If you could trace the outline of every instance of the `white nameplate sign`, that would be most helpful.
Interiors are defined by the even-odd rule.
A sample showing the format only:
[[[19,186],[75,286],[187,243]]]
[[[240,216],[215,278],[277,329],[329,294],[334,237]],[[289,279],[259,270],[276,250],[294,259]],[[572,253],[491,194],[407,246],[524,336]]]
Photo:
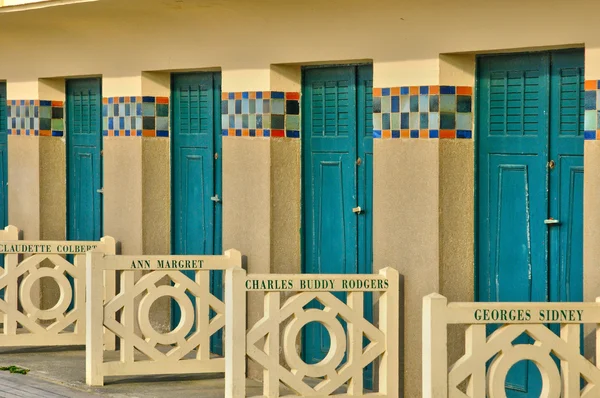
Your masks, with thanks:
[[[448,303],[447,322],[451,324],[457,323],[468,324],[488,324],[525,323],[529,324],[568,323],[574,324],[579,323],[600,323],[600,306],[595,303],[584,302],[558,303],[495,303]]]
[[[225,256],[184,255],[162,256],[158,255],[146,256],[109,256],[103,256],[104,264],[103,269],[126,270],[188,270],[192,271],[197,270],[224,270],[236,265],[235,260]]]
[[[0,241],[0,254],[83,254],[98,247],[100,243],[98,242],[75,241],[71,241],[67,243],[63,242],[41,241]]]
[[[367,274],[363,275],[329,275],[306,274],[302,275],[287,275],[286,279],[275,275],[248,275],[245,284],[246,290],[251,291],[384,291],[388,289],[389,283],[387,279],[376,275]]]

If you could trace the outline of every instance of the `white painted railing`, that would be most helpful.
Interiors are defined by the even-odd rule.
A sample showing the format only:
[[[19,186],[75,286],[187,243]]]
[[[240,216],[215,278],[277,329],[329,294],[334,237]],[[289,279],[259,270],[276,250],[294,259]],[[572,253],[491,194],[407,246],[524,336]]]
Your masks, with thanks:
[[[279,397],[281,385],[301,396],[398,397],[399,391],[399,277],[397,271],[387,268],[374,275],[286,275],[280,274],[244,276],[243,269],[231,275],[235,290],[264,291],[264,317],[249,329],[246,336],[247,349],[243,350],[245,327],[236,328],[231,336],[234,349],[231,366],[227,368],[235,397],[246,397],[245,385],[244,350],[250,359],[263,368],[263,396],[270,398]],[[323,360],[316,364],[306,364],[298,353],[297,348],[301,330],[310,322],[320,322],[329,333],[331,343],[329,351]],[[364,292],[379,292],[378,326],[364,319]],[[377,364],[376,368],[378,389],[372,392],[366,391],[363,387],[364,368],[373,362]],[[244,297],[240,295],[233,314],[237,319],[233,322],[238,325],[245,322]],[[315,300],[322,304],[323,309],[304,307]],[[347,292],[345,300],[340,300],[333,292]],[[369,339],[369,344],[363,348],[363,335]],[[289,293],[289,297],[282,303],[282,294]],[[346,328],[341,325],[340,318],[346,322]],[[283,361],[279,360],[282,351]]]
[[[600,303],[448,303],[446,298],[438,294],[433,294],[424,298],[423,307],[423,398],[506,398],[505,384],[508,372],[517,362],[528,360],[534,363],[540,371],[543,384],[541,398],[587,398],[600,397],[600,369],[580,354],[581,324],[593,324],[596,331],[596,342],[600,342]],[[465,341],[465,355],[448,368],[447,329],[450,324],[468,324]],[[525,333],[533,340],[532,344],[515,344],[515,339]],[[488,336],[486,332],[486,324],[504,324]],[[560,335],[556,335],[546,324],[560,324]],[[600,344],[596,343],[596,364],[600,358]],[[560,360],[558,367],[551,354]],[[582,378],[588,383],[581,389]]]
[[[235,329],[225,318],[230,316],[230,301],[233,296],[245,296],[243,290],[233,293],[231,280],[233,272],[241,266],[241,254],[233,249],[220,256],[107,256],[100,252],[92,251],[87,254],[87,304],[86,377],[87,384],[96,386],[103,385],[105,376],[118,376],[164,374],[217,373],[225,371],[225,359],[210,356],[210,338],[225,326],[225,357],[232,355],[230,333]],[[169,333],[160,333],[153,328],[149,318],[151,306],[161,297],[170,297],[177,302],[181,310],[181,322]],[[102,273],[109,270],[120,272],[120,287],[115,297],[107,300],[103,296]],[[225,270],[225,303],[210,293],[210,270]],[[114,333],[119,341],[119,358],[107,358],[103,348],[103,327]],[[172,285],[156,284],[166,277],[170,278]],[[136,281],[135,271],[148,271]],[[194,271],[193,280],[180,271]],[[245,315],[245,305],[237,310]],[[210,319],[210,310],[217,314]]]
[[[115,254],[115,239],[106,236],[99,241],[27,241],[19,240],[19,230],[13,226],[9,226],[0,231],[0,255],[5,255],[4,268],[0,276],[0,314],[2,318],[2,331],[0,335],[0,347],[15,346],[60,346],[85,344],[85,252],[94,249],[110,254]],[[59,287],[60,296],[55,305],[48,309],[41,309],[32,296],[32,289],[41,278],[52,278]],[[115,284],[114,273],[109,273],[104,277],[102,294],[108,297],[114,296]],[[114,341],[108,333],[106,337],[107,348],[114,347]],[[75,262],[71,263],[62,256],[73,254]],[[21,261],[24,254],[29,256]]]

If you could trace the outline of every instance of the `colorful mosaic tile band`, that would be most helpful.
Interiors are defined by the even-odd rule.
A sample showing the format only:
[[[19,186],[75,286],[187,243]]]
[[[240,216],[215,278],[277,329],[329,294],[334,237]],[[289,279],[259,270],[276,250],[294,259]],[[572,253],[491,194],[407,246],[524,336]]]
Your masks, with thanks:
[[[412,87],[373,88],[373,138],[455,138],[470,139],[473,135],[473,88],[465,86],[410,86]]]
[[[222,93],[221,113],[222,117],[222,135],[227,136],[272,137],[300,138],[300,93],[294,92],[262,91],[264,92],[236,92]]]
[[[600,139],[600,80],[586,80],[584,83],[585,94],[584,101],[584,140],[596,140]]]
[[[64,124],[64,101],[35,100],[9,100],[7,103],[7,112],[8,132],[12,135],[49,136],[62,137],[65,131]]]
[[[139,96],[137,97],[115,97],[103,98],[103,135],[106,136],[169,137],[169,97]]]

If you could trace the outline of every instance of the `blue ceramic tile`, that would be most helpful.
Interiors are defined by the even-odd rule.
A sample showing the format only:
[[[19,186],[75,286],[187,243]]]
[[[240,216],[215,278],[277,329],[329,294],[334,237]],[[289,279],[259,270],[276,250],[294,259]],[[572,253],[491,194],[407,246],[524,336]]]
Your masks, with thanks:
[[[435,130],[429,130],[429,138],[439,138],[439,130],[433,129]]]
[[[229,119],[228,126],[230,128],[235,128],[236,118],[236,116],[234,115],[229,115]]]
[[[103,136],[108,136],[108,130],[103,130]],[[53,135],[54,137],[54,132],[52,133]]]
[[[420,129],[428,129],[429,127],[428,123],[429,115],[427,112],[421,112],[420,115]]]
[[[249,101],[246,97],[245,99],[242,99],[242,114],[248,114],[249,112]]]
[[[428,94],[429,92],[429,86],[421,86],[419,90],[420,94]]]
[[[274,91],[272,92],[271,93],[271,98],[274,99],[284,99],[285,95],[284,96],[284,92],[280,92]]]
[[[39,103],[40,106],[52,106],[52,102],[47,100],[40,100]]]
[[[236,129],[235,131],[235,135],[237,136],[241,136],[242,134],[242,130],[240,129]]]
[[[440,94],[455,94],[456,92],[456,87],[454,86],[440,86]]]
[[[113,118],[109,118],[108,121],[108,129],[110,130],[114,130],[114,120]]]
[[[419,110],[419,96],[417,95],[411,95],[410,98],[410,112],[418,112]]]
[[[429,102],[428,95],[419,95],[419,111],[422,112],[427,112],[429,108]]]
[[[249,136],[254,137],[256,136],[256,129],[249,129]]]
[[[228,134],[228,130],[226,129],[222,129],[222,134],[223,136],[227,136]]]
[[[462,113],[470,113],[472,109],[472,96],[457,95],[457,99],[456,106],[457,112]]]
[[[440,112],[452,112],[452,113],[456,112],[456,96],[452,95],[440,95],[440,101],[439,108]]]
[[[385,113],[383,114],[382,115],[382,128],[383,130],[387,130],[391,129],[390,120],[390,115],[389,113]]]
[[[269,129],[265,129],[264,131],[263,129],[263,136],[266,137],[270,137],[270,131]]]
[[[242,100],[237,99],[239,100],[235,100],[235,114],[241,114],[242,112]]]
[[[250,99],[249,102],[249,114],[255,114],[256,112],[256,100],[254,99]]]
[[[143,97],[142,98],[142,102],[147,103],[154,103],[155,101],[155,97],[145,96]]]
[[[255,112],[258,114],[262,114],[263,112],[263,100],[258,100],[256,101],[255,102]]]
[[[228,94],[228,99],[232,100],[235,99],[235,93],[231,92],[229,93]]]
[[[595,91],[585,91],[585,100],[584,102],[585,106],[585,110],[595,110],[596,108],[596,102],[597,92]]]
[[[221,114],[225,115],[228,114],[228,105],[229,101],[228,100],[225,100],[221,101]]]
[[[297,130],[286,130],[286,136],[290,138],[299,138],[300,132]]]
[[[263,126],[263,118],[262,114],[257,114],[256,117],[256,127],[257,129],[261,129]]]
[[[389,96],[390,94],[390,88],[382,88],[382,96]]]
[[[410,137],[413,138],[419,138],[419,130],[411,130],[410,133]]]
[[[381,130],[373,130],[373,138],[381,138]]]
[[[256,99],[262,99],[263,97],[263,93],[261,92],[256,92]]]
[[[457,130],[456,133],[456,137],[459,138],[466,139],[470,139],[472,136],[471,130]]]
[[[586,131],[585,130],[584,135],[585,140],[595,140],[596,138],[596,131]]]
[[[156,136],[159,137],[168,137],[169,135],[169,134],[168,130],[157,130],[156,132]],[[141,132],[137,133],[140,134],[141,134]]]
[[[372,108],[373,106],[373,112],[376,113],[381,113],[381,98],[379,97],[373,97]]]
[[[400,130],[392,130],[392,134],[391,132],[392,138],[400,138]]]
[[[455,123],[455,114],[453,113],[441,112],[440,115],[440,129],[445,130],[451,130],[455,129],[456,124]]]
[[[247,114],[243,114],[242,117],[242,128],[249,128],[249,119]]]
[[[248,99],[249,97],[249,93],[247,92],[242,92],[242,98],[244,99]]]
[[[399,112],[400,110],[400,97],[398,96],[392,96],[391,99],[391,112]]]
[[[408,95],[409,93],[409,87],[401,87],[400,90],[401,95]]]
[[[409,129],[409,120],[410,114],[408,113],[401,113],[400,126],[401,129]]]

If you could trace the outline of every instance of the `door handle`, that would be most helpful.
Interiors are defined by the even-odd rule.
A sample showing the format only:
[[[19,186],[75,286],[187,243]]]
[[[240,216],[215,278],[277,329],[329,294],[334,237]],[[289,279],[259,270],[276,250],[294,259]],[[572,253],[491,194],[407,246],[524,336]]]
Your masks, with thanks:
[[[552,219],[554,218],[551,218],[544,220],[544,224],[549,225],[556,225],[560,224],[560,221],[558,220]]]
[[[359,206],[352,208],[352,212],[357,214],[361,214],[362,210],[360,206]]]
[[[214,202],[218,203],[222,201],[221,200],[218,195],[218,194],[215,195],[210,198],[213,202]]]

